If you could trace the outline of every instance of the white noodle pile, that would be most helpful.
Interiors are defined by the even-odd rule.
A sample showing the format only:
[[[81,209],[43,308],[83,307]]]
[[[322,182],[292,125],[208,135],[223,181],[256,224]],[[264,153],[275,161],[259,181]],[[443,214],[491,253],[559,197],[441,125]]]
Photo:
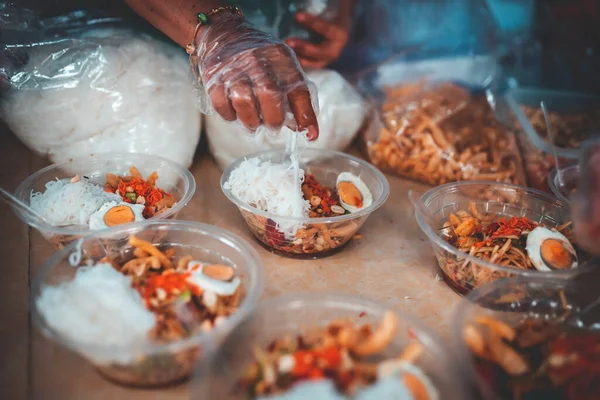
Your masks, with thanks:
[[[303,198],[301,187],[304,177],[304,170],[300,168],[299,163],[301,152],[299,143],[307,143],[306,132],[302,133],[295,132],[287,137],[286,149],[290,155],[290,161],[277,164],[255,158],[244,160],[231,174],[228,180],[224,185],[225,189],[230,190],[233,195],[242,201],[259,209],[279,216],[299,218],[308,217],[310,206],[309,202]],[[278,228],[288,239],[292,238],[302,226],[302,222],[283,218],[273,218]]]
[[[45,286],[36,302],[38,310],[51,328],[70,339],[91,346],[134,346],[147,341],[149,333],[156,323],[156,317],[152,312],[146,309],[143,300],[137,291],[133,289],[129,278],[116,271],[110,264],[102,263],[92,267],[81,267],[77,270],[74,280],[55,286]],[[131,358],[131,354],[116,353],[87,349],[83,346],[80,350],[96,362],[126,362]]]
[[[24,68],[20,80],[13,79],[13,84],[20,89],[8,93],[0,104],[0,114],[14,133],[32,150],[56,163],[65,162],[72,158],[102,153],[131,152],[159,155],[189,167],[192,162],[201,131],[201,116],[196,106],[196,96],[189,77],[189,67],[186,55],[175,45],[115,28],[87,30],[84,37],[50,45],[34,46],[28,49],[29,62]]]
[[[54,226],[79,225],[87,225],[91,215],[99,209],[105,202],[114,201],[121,202],[120,196],[107,192],[99,185],[91,183],[86,179],[82,179],[77,182],[72,182],[68,179],[60,179],[62,180],[51,181],[46,184],[46,191],[43,193],[31,193],[30,206]]]

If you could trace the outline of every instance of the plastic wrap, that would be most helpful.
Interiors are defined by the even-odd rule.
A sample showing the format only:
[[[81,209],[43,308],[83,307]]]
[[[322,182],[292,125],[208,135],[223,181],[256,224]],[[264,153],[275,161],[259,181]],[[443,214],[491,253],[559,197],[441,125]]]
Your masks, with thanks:
[[[9,78],[10,90],[5,94],[0,110],[3,118],[15,134],[31,149],[55,162],[64,162],[72,158],[96,153],[133,152],[160,155],[186,166],[190,166],[200,137],[201,117],[196,107],[195,94],[189,76],[188,64],[184,53],[174,46],[120,27],[116,24],[104,24],[100,27],[88,21],[94,29],[74,27],[62,21],[60,26],[44,27],[49,40],[25,46],[14,43],[6,46],[4,50],[26,55],[27,63],[16,69],[12,63],[5,71]]]
[[[319,104],[320,108],[318,116],[320,135],[316,141],[308,143],[308,147],[321,148],[332,150],[342,150],[349,146],[362,124],[366,113],[365,103],[359,93],[335,71],[325,70],[310,71],[306,74],[310,80],[314,82],[318,90]],[[264,134],[248,135],[241,126],[227,123],[215,115],[205,116],[206,132],[210,149],[219,166],[224,169],[237,159],[261,150],[285,148],[286,135],[292,134],[288,128],[284,127],[279,135]]]
[[[367,93],[374,107],[369,128],[364,131],[361,138],[362,147],[371,161],[382,170],[433,185],[462,180],[488,180],[524,184],[522,163],[514,134],[496,119],[495,107],[497,98],[493,90],[496,77],[495,58],[487,56],[439,57],[422,61],[409,61],[403,56],[384,63],[361,79],[359,84],[362,90]]]
[[[600,96],[596,96],[570,92],[543,90],[527,88],[516,88],[510,90],[507,95],[508,103],[516,117],[514,124],[519,133],[518,140],[524,155],[524,159],[529,185],[541,190],[550,191],[548,180],[549,174],[555,166],[555,162],[552,147],[540,103],[544,101],[548,110],[554,135],[559,164],[562,166],[571,164],[577,160],[582,142],[593,136],[596,132],[600,133]]]

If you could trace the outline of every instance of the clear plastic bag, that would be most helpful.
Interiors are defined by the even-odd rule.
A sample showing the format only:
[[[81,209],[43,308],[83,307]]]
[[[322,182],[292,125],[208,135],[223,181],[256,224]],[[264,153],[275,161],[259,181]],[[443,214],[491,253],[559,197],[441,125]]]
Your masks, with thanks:
[[[553,150],[556,145],[559,166],[564,166],[576,162],[582,142],[593,136],[595,132],[600,132],[600,96],[588,95],[580,93],[536,89],[530,88],[512,88],[507,94],[506,98],[514,116],[513,123],[518,133],[517,138],[522,151],[529,185],[537,189],[549,192],[548,178],[551,171],[556,167]],[[546,105],[553,130],[555,144],[551,143],[541,107],[542,100]]]
[[[5,51],[18,51],[26,55],[27,62],[19,68],[5,69],[9,86],[0,105],[0,113],[10,128],[30,149],[54,162],[63,162],[75,157],[91,154],[118,152],[134,152],[160,155],[186,166],[190,166],[200,137],[201,117],[196,107],[195,95],[189,75],[188,63],[184,53],[173,45],[136,32],[111,19],[104,19],[98,24],[77,13],[54,20],[55,24],[43,24],[45,41],[22,44],[13,42],[4,46]]]
[[[497,101],[493,88],[496,75],[495,59],[489,56],[439,57],[421,61],[408,61],[405,55],[380,65],[376,70],[363,77],[359,85],[370,97],[373,111],[369,128],[362,133],[361,140],[362,147],[369,158],[379,169],[433,185],[462,180],[488,180],[524,184],[524,176],[522,163],[514,134],[496,119],[495,108]]]
[[[335,150],[343,150],[349,146],[362,124],[366,113],[366,104],[358,92],[337,72],[329,70],[321,70],[307,72],[308,78],[316,85],[319,97],[318,101],[320,108],[318,116],[320,135],[316,141],[308,143],[307,147]],[[223,169],[237,159],[258,151],[268,149],[285,148],[286,135],[294,134],[285,126],[277,136],[262,130],[254,135],[248,135],[242,126],[225,122],[219,117],[215,115],[206,115],[205,120],[205,127],[210,149],[219,166]]]

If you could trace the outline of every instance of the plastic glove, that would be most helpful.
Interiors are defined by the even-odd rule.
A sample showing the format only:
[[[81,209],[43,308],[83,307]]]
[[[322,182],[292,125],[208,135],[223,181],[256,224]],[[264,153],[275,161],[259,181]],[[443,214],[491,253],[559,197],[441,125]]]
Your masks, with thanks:
[[[600,254],[600,249],[598,245],[600,242],[600,137],[589,141],[582,146],[582,155],[580,161],[580,180],[573,204],[573,216],[576,234],[578,243],[587,250],[595,254]]]
[[[255,131],[262,126],[277,132],[284,124],[293,130],[308,131],[308,139],[313,140],[318,137],[318,124],[314,109],[318,109],[318,105],[313,103],[317,98],[311,94],[310,84],[300,66],[292,50],[282,42],[257,29],[240,16],[225,12],[221,12],[212,17],[209,25],[203,27],[195,39],[195,48],[194,52],[197,57],[197,65],[194,70],[199,82],[204,88],[201,99],[202,112],[209,113],[214,110],[226,121],[239,120],[249,131]]]

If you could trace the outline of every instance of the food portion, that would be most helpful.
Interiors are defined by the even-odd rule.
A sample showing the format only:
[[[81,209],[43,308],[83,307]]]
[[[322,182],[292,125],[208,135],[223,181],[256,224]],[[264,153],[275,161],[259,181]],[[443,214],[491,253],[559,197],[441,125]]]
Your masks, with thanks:
[[[93,230],[104,229],[123,224],[145,220],[166,211],[175,205],[176,201],[175,197],[161,189],[156,187],[157,173],[153,172],[145,181],[136,167],[130,167],[130,176],[119,177],[113,174],[107,174],[105,186],[96,183],[87,177],[77,175],[70,179],[61,179],[46,183],[46,192],[32,192],[30,199],[30,206],[53,225],[59,227],[79,227]]]
[[[497,121],[484,95],[472,95],[465,89],[449,82],[434,86],[420,83],[387,88],[381,109],[382,125],[376,136],[367,141],[367,152],[372,162],[380,169],[433,185],[464,180],[490,180],[520,184],[524,184],[524,174],[514,134]]]
[[[556,147],[564,149],[578,149],[584,141],[591,137],[594,133],[600,130],[600,109],[589,109],[578,112],[563,112],[549,111],[549,117],[555,139]],[[556,167],[554,157],[551,151],[546,151],[538,147],[528,139],[526,135],[522,135],[521,141],[528,178],[530,186],[542,190],[549,191],[547,180],[551,170]],[[543,140],[550,144],[547,128],[542,110],[538,107],[522,106],[522,110],[536,132]],[[559,157],[559,165],[565,165],[573,162],[572,158]]]
[[[226,265],[207,264],[193,259],[191,255],[175,255],[175,247],[164,248],[130,235],[129,243],[132,247],[129,257],[116,259],[105,258],[96,264],[79,267],[72,280],[53,286],[44,286],[36,302],[37,308],[51,329],[70,341],[106,375],[123,383],[139,385],[158,385],[172,382],[188,377],[199,354],[199,348],[189,345],[176,350],[158,350],[160,345],[177,342],[212,330],[238,309],[242,294],[240,278],[233,267]]]
[[[572,226],[570,221],[552,228],[540,224],[526,217],[514,217],[500,216],[493,213],[481,213],[475,203],[470,203],[468,210],[463,210],[450,214],[441,229],[440,236],[452,246],[469,255],[490,263],[519,270],[531,270],[544,271],[567,270],[578,266],[580,255],[576,250],[576,243]],[[511,273],[489,268],[446,252],[439,261],[443,273],[453,287],[461,292],[490,282],[499,278],[510,276]]]
[[[248,369],[246,376],[238,383],[237,388],[247,394],[249,399],[328,399],[395,400],[423,400],[440,398],[431,380],[417,365],[424,350],[423,345],[416,340],[411,341],[400,353],[389,357],[391,344],[398,328],[398,320],[393,312],[387,311],[378,327],[373,327],[368,324],[357,326],[350,320],[340,320],[331,322],[327,327],[309,331],[297,336],[286,336],[276,339],[266,349],[254,348],[256,360]]]
[[[566,400],[587,400],[598,399],[600,392],[600,336],[598,332],[586,330],[564,324],[560,320],[550,321],[528,318],[524,318],[514,327],[503,321],[487,315],[479,315],[474,321],[463,328],[463,338],[475,361],[475,370],[479,380],[496,394],[497,398],[518,400],[539,399]]]
[[[271,248],[287,253],[300,254],[312,254],[326,252],[339,248],[354,236],[360,225],[359,219],[336,222],[319,223],[318,218],[330,218],[355,213],[368,207],[373,204],[373,196],[368,187],[360,177],[348,172],[343,172],[338,175],[332,187],[324,185],[309,172],[299,168],[298,177],[288,163],[276,164],[255,158],[244,161],[232,172],[224,186],[236,198],[253,208],[272,214],[272,217],[265,217],[246,209],[240,208],[242,214],[252,231],[259,240]]]
[[[594,132],[600,130],[600,108],[571,112],[565,112],[549,111],[548,116],[553,130],[555,141],[554,145],[561,148],[578,149],[584,141],[591,137]],[[542,109],[538,107],[522,106],[522,110],[539,136],[550,143],[547,127]]]

